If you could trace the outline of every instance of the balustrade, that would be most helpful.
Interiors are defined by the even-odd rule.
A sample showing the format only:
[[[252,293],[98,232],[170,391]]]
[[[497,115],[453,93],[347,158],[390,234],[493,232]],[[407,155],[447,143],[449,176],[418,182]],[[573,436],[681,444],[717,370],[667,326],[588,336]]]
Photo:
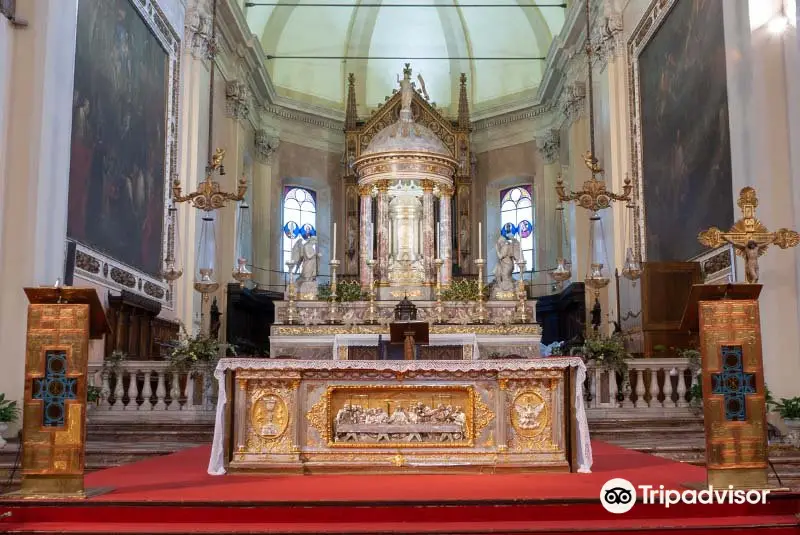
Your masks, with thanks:
[[[628,360],[629,381],[624,383],[622,374],[610,372],[604,368],[589,365],[587,371],[587,382],[585,386],[587,413],[590,418],[600,418],[623,415],[632,416],[639,415],[651,417],[661,414],[665,416],[677,415],[689,412],[691,387],[697,380],[697,376],[693,374],[687,359],[679,358],[653,358]]]
[[[213,377],[209,374],[198,372],[192,374],[182,373],[169,369],[169,361],[126,361],[113,369],[104,367],[101,363],[89,364],[89,386],[99,386],[102,392],[96,409],[92,411],[91,420],[99,422],[108,421],[191,421],[196,422],[213,421],[216,399],[216,387]],[[210,387],[205,387],[207,381],[211,382]]]
[[[162,422],[166,421],[187,422],[213,422],[216,399],[216,383],[212,376],[201,373],[191,375],[170,370],[167,361],[125,361],[116,369],[105,368],[99,363],[90,365],[90,385],[101,387],[103,393],[90,417],[93,421]],[[635,359],[628,362],[630,381],[624,384],[620,374],[614,374],[602,368],[589,365],[585,387],[587,415],[592,420],[623,417],[666,418],[690,414],[689,393],[697,378],[693,376],[687,359],[674,358]],[[212,381],[208,387],[206,381]]]

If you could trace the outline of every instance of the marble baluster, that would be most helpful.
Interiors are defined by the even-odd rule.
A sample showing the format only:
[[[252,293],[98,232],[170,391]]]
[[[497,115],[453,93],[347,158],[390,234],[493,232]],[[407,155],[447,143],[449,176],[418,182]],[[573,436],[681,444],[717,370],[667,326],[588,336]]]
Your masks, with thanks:
[[[378,280],[378,284],[387,284],[389,249],[389,208],[388,181],[383,180],[378,184],[377,207],[377,240]]]
[[[451,203],[453,192],[453,187],[446,186],[441,188],[440,201],[440,216],[441,228],[440,232],[441,248],[441,254],[443,262],[441,274],[441,284],[444,286],[449,286],[452,275],[452,256],[451,252],[452,244],[452,228]]]
[[[371,238],[372,222],[372,209],[371,186],[364,185],[359,188],[360,202],[360,228],[359,232],[360,250],[360,278],[362,289],[369,290],[372,278],[372,271],[366,263],[372,258],[372,242]]]
[[[425,274],[425,283],[430,284],[435,284],[434,267],[432,261],[435,257],[435,247],[434,243],[435,237],[435,230],[433,196],[433,183],[429,180],[422,180],[423,198],[423,224],[422,228],[423,244],[423,251]]]

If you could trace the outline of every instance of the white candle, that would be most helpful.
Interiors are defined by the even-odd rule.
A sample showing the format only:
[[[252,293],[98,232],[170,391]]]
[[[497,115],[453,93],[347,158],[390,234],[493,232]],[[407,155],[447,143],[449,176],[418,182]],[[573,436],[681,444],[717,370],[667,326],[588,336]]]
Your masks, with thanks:
[[[481,257],[482,249],[482,222],[479,222],[478,227],[478,259],[482,258]]]
[[[440,221],[438,224],[437,222],[436,234],[437,250],[436,248],[437,258],[441,258],[441,248],[440,229],[440,225],[441,227]]]
[[[334,221],[333,226],[332,247],[331,260],[335,260],[336,258],[336,239],[337,225]]]

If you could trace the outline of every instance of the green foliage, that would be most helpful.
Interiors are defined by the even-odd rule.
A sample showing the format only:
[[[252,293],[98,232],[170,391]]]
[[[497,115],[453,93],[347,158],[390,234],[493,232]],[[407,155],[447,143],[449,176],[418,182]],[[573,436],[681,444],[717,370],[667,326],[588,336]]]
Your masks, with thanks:
[[[13,423],[17,421],[19,417],[20,409],[17,405],[17,401],[5,400],[5,394],[0,393],[0,422],[5,423]]]
[[[353,279],[347,279],[337,282],[337,302],[351,302],[365,300],[369,299],[368,295],[364,292],[362,292],[360,282]],[[331,287],[329,282],[318,285],[317,298],[323,301],[329,301],[331,296]]]
[[[127,353],[123,351],[119,350],[115,350],[103,361],[103,370],[108,372],[113,375],[115,375],[122,371],[122,364],[126,361],[127,357]]]
[[[800,397],[794,397],[789,399],[785,398],[781,398],[780,402],[774,404],[782,418],[789,419],[800,419]]]
[[[102,395],[102,388],[97,386],[89,386],[87,389],[87,403],[97,403],[100,399]]]
[[[452,279],[449,287],[442,289],[441,296],[442,301],[460,301],[462,302],[477,301],[479,297],[479,285],[477,279],[460,279]],[[487,299],[489,295],[489,289],[484,285],[483,292],[484,299]]]
[[[592,361],[598,366],[621,374],[623,378],[627,378],[628,368],[628,361],[631,357],[625,347],[623,335],[615,333],[610,336],[603,336],[598,334],[594,334],[585,340],[583,346],[576,350],[577,353],[585,357],[588,361]]]
[[[191,336],[182,328],[180,337],[171,352],[169,358],[171,370],[182,372],[196,372],[201,371],[212,372],[219,360],[221,345],[217,339],[201,334]]]

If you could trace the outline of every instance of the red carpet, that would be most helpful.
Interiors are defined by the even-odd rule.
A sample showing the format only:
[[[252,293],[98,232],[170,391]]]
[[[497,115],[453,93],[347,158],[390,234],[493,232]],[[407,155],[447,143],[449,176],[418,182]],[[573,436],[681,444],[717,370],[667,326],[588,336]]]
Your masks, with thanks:
[[[592,474],[419,475],[209,476],[206,471],[210,447],[201,447],[87,475],[87,487],[114,487],[113,492],[81,502],[0,502],[0,513],[11,512],[12,516],[0,521],[0,531],[19,533],[483,533],[572,533],[577,532],[634,533],[704,533],[724,529],[726,533],[799,533],[800,500],[796,494],[771,495],[768,505],[680,505],[669,507],[637,503],[630,512],[619,516],[606,512],[599,503],[599,490],[608,479],[622,477],[633,483],[680,489],[682,483],[704,480],[704,469],[593,441],[595,462]]]

